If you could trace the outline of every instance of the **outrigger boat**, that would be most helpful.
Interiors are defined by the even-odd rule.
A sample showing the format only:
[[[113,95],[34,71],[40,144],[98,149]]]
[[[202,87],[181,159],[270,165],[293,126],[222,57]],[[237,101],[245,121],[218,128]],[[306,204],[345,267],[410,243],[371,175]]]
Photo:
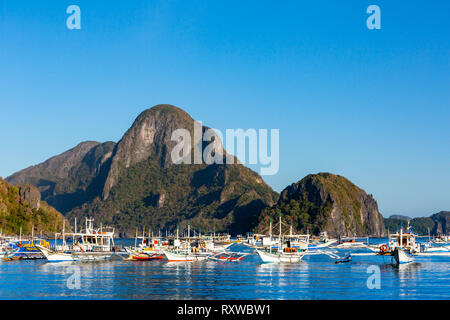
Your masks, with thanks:
[[[446,244],[450,243],[450,236],[439,234],[439,235],[435,237],[435,238],[431,240],[432,243],[439,244]]]
[[[4,257],[5,260],[36,260],[46,258],[42,254],[38,247],[40,246],[48,248],[50,244],[46,240],[40,239],[33,239],[35,240],[24,241],[20,241],[16,243],[12,243],[11,246],[12,250],[8,252],[5,252]]]
[[[407,253],[402,247],[396,247],[393,252],[393,256],[395,260],[397,265],[409,264],[410,263],[414,262],[413,256],[412,255]]]
[[[242,240],[236,239],[237,240],[232,240],[230,234],[220,233],[219,234],[213,233],[214,234],[204,235],[199,235],[199,238],[207,243],[213,243],[214,250],[217,251],[223,251],[227,249],[231,246],[235,244],[240,242]]]
[[[129,255],[125,260],[132,261],[146,261],[154,259],[162,259],[164,255],[161,249],[162,242],[160,237],[156,239],[150,237],[150,230],[149,232],[149,236],[147,239],[145,236],[145,228],[143,231],[142,237],[137,237],[137,229],[136,232],[135,244],[134,248],[130,247],[126,247],[125,250]],[[138,238],[142,239],[138,247],[137,240]]]
[[[6,239],[3,240],[4,244],[2,249],[3,253],[3,260],[32,260],[43,259],[45,258],[42,254],[38,247],[39,246],[49,248],[49,242],[43,239],[36,239],[34,236],[34,230],[33,228],[31,239],[29,240],[22,240],[22,228],[20,228],[20,234],[19,239],[9,238],[6,242]]]
[[[306,253],[308,249],[309,235],[292,235],[292,227],[291,230],[291,234],[288,236],[282,236],[282,226],[281,215],[280,213],[279,224],[279,230],[278,245],[273,247],[272,236],[272,222],[270,218],[269,235],[269,246],[265,247],[262,249],[256,249],[256,251],[259,256],[264,263],[276,262],[287,263],[298,263],[303,257]]]
[[[93,223],[94,219],[86,218],[86,227],[84,232],[76,233],[76,221],[75,224],[75,233],[69,234],[65,234],[65,227],[63,227],[63,234],[62,232],[63,243],[61,247],[56,244],[56,238],[57,234],[55,232],[55,244],[53,249],[37,246],[45,257],[50,262],[75,261],[87,261],[106,260],[111,258],[115,254],[114,245],[114,229],[102,226],[98,229],[94,229]],[[72,245],[68,245],[66,242],[65,236],[72,237]]]
[[[347,237],[349,238],[340,238],[336,245],[332,247],[339,248],[343,248],[347,249],[354,248],[364,248],[368,246],[368,238],[367,238]],[[366,242],[364,242],[364,239],[366,239]]]
[[[372,255],[385,256],[389,256],[393,257],[396,265],[401,265],[410,263],[414,262],[413,256],[423,250],[424,246],[416,242],[417,235],[412,232],[408,223],[408,227],[406,232],[404,233],[402,227],[398,233],[388,235],[388,244],[382,244],[379,248],[372,246],[367,245],[366,248],[372,251],[369,253],[352,253],[351,256],[365,256]]]
[[[203,261],[209,259],[212,255],[211,253],[194,247],[194,248],[190,247],[186,248],[172,250],[168,249],[164,249],[163,252],[167,258],[171,262],[182,262],[199,261]]]
[[[177,225],[177,233],[176,238],[171,241],[172,249],[162,249],[162,250],[169,262],[178,262],[199,261],[203,261],[208,259],[214,254],[211,249],[211,243],[213,246],[213,242],[207,242],[210,244],[209,248],[206,247],[206,243],[199,240],[191,247],[190,232],[190,224],[188,224],[188,230],[186,242],[182,244],[179,238],[179,228]]]
[[[133,254],[129,254],[129,256],[123,260],[132,261],[148,261],[154,259],[153,257],[145,253],[137,253]]]

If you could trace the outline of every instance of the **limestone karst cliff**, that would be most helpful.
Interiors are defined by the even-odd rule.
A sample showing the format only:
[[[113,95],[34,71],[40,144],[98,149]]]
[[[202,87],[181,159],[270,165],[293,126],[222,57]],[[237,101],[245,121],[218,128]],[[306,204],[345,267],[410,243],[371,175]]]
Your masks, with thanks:
[[[298,232],[309,232],[317,235],[323,230],[333,237],[354,236],[383,236],[385,232],[383,218],[378,209],[378,205],[374,198],[345,178],[341,176],[329,173],[310,174],[300,181],[289,186],[282,191],[277,204],[271,208],[266,209],[261,216],[256,231],[264,231],[267,227],[271,216],[275,219],[280,212],[286,223],[291,223]]]

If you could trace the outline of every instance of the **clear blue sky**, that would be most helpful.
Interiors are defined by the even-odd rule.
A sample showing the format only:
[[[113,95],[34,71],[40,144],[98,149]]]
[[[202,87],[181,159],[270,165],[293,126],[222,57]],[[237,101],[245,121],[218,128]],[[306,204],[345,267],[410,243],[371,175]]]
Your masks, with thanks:
[[[449,1],[214,1],[210,0],[150,1],[32,1],[0,0],[0,176],[5,177],[30,165],[37,164],[86,140],[118,141],[141,111],[156,104],[169,103],[181,107],[206,125],[223,130],[227,128],[280,128],[280,170],[277,175],[263,177],[277,191],[311,173],[326,171],[343,175],[373,195],[384,215],[401,214],[420,216],[450,209],[450,52]],[[67,30],[66,25],[66,8],[72,4],[80,5],[82,16],[82,30]],[[368,30],[366,8],[373,3],[381,7],[381,30]]]

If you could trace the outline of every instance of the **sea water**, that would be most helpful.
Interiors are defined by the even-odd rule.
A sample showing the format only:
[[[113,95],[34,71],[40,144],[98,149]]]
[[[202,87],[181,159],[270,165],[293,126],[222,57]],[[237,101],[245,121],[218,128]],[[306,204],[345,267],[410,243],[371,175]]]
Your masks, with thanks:
[[[118,259],[100,262],[49,263],[45,260],[15,261],[0,261],[0,299],[250,299],[450,299],[450,257],[415,257],[415,263],[399,267],[392,265],[391,257],[373,256],[354,256],[352,262],[339,264],[335,264],[335,260],[325,255],[317,255],[305,256],[299,264],[263,264],[257,255],[248,255],[240,262],[222,262],[214,261],[194,262],[142,261],[125,261]],[[232,251],[253,252],[250,248],[240,245],[232,245]],[[118,240],[119,244],[134,245],[134,240]],[[350,250],[339,250],[342,255]],[[378,281],[379,286],[372,285]]]

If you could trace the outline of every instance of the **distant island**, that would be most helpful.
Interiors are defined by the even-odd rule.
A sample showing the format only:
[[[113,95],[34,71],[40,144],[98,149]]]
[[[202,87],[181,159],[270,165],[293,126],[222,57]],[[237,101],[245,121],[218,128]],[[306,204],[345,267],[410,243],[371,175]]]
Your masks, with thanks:
[[[324,230],[332,236],[385,236],[387,226],[391,233],[400,222],[406,222],[400,217],[383,218],[373,197],[342,176],[326,173],[311,174],[287,187],[279,194],[266,184],[260,175],[241,164],[214,164],[176,165],[170,161],[170,152],[176,143],[171,140],[171,133],[178,128],[193,130],[194,120],[183,110],[171,105],[157,105],[141,113],[119,142],[83,142],[73,148],[42,163],[17,172],[5,179],[17,189],[8,188],[17,194],[23,185],[34,186],[42,199],[44,211],[53,213],[50,219],[25,218],[20,210],[0,206],[4,217],[2,221],[9,221],[5,230],[17,231],[17,226],[24,224],[24,231],[29,230],[30,221],[40,221],[43,230],[50,231],[63,220],[60,211],[70,222],[76,218],[80,221],[87,216],[93,217],[97,223],[114,226],[122,237],[133,236],[138,226],[154,230],[174,230],[178,224],[182,228],[188,224],[203,232],[228,232],[235,235],[253,231],[261,232],[267,229],[270,217],[277,218],[280,213],[286,224],[292,224],[295,232],[318,234]],[[447,223],[439,215],[434,218],[421,218],[413,223],[420,231],[429,226],[434,232],[447,231]]]
[[[409,222],[414,232],[420,235],[433,235],[446,234],[450,233],[450,211],[441,211],[441,212],[434,214],[429,217],[425,217],[411,218],[407,216],[399,215],[393,215],[388,218],[385,218],[384,221],[386,228],[390,233],[397,232],[401,226],[402,227],[405,228]]]

